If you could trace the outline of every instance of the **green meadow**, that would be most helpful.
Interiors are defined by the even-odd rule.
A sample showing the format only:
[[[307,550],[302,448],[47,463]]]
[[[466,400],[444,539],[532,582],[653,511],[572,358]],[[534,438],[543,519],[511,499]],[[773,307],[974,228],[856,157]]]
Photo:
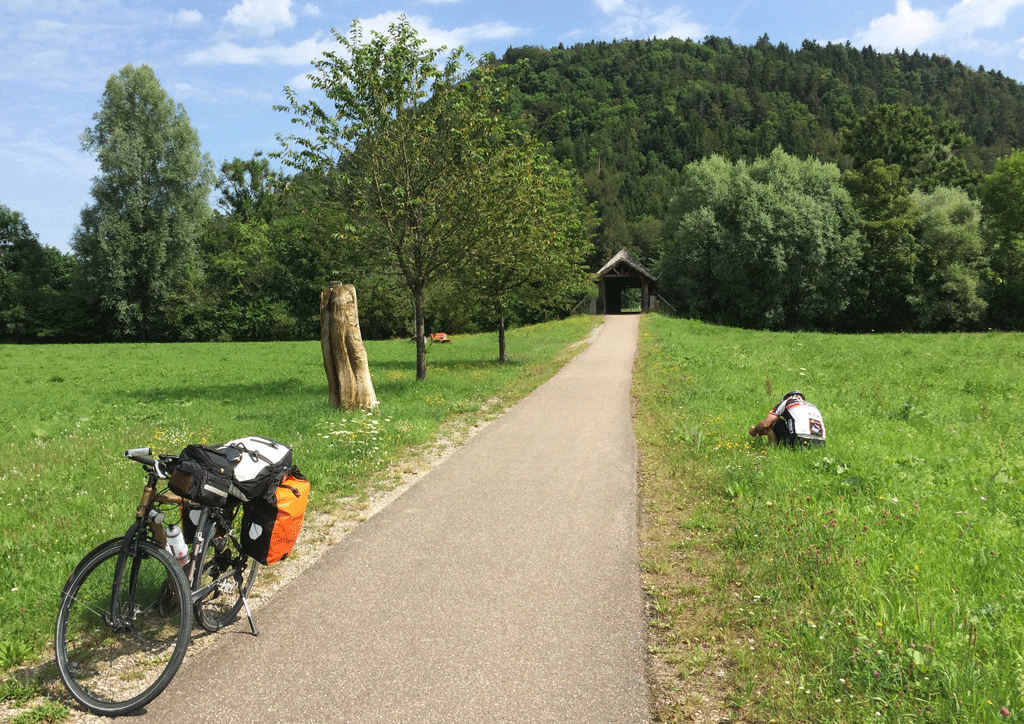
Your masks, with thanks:
[[[671,676],[655,692],[657,721],[689,721],[696,705],[680,693],[686,683],[724,669],[732,718],[744,721],[862,722],[976,722],[1017,720],[1024,716],[1024,437],[1022,426],[1024,346],[1016,334],[844,336],[743,331],[649,315],[644,318],[634,392],[638,398],[637,433],[643,456],[642,498],[645,510],[643,574],[653,613],[651,647]],[[746,433],[786,391],[799,387],[823,412],[829,437],[825,449],[777,450]]]
[[[218,443],[255,433],[293,445],[295,462],[313,484],[313,506],[328,507],[340,497],[364,496],[382,472],[416,447],[435,439],[446,422],[488,415],[521,397],[556,372],[600,319],[577,316],[569,320],[512,330],[508,337],[509,364],[498,365],[496,335],[465,336],[428,349],[428,380],[416,383],[414,345],[407,340],[365,343],[380,407],[371,414],[330,410],[319,342],[0,346],[0,408],[9,411],[0,448],[0,670],[46,655],[60,593],[66,579],[82,556],[102,541],[122,534],[132,521],[145,477],[142,467],[123,458],[125,448],[151,446],[156,452],[177,453],[189,442]]]

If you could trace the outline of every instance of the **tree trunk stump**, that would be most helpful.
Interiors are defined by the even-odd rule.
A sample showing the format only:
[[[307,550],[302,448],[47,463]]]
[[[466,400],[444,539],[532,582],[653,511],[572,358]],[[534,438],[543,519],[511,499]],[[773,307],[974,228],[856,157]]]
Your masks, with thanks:
[[[332,281],[331,287],[321,292],[321,336],[324,365],[328,381],[329,405],[336,409],[351,410],[357,408],[365,411],[376,407],[378,403],[369,371],[367,357],[361,336],[355,286]]]

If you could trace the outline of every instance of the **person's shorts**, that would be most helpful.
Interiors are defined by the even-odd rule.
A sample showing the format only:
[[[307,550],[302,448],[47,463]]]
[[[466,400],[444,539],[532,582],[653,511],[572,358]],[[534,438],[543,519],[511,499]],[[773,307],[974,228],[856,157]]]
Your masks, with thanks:
[[[782,444],[792,445],[796,435],[791,432],[786,422],[783,418],[779,417],[772,427],[775,436],[779,443]]]

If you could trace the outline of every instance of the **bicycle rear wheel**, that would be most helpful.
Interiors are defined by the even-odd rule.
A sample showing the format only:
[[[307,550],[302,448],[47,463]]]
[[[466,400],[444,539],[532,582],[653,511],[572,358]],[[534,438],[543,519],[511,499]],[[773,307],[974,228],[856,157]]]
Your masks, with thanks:
[[[201,627],[210,632],[215,632],[234,622],[243,606],[243,599],[251,590],[259,571],[260,565],[240,550],[237,543],[240,515],[233,515],[230,534],[215,521],[211,520],[202,541],[196,565],[193,571],[192,588],[193,592],[207,591],[196,596],[194,607],[195,617]]]
[[[165,689],[179,668],[188,646],[193,621],[190,591],[182,569],[162,547],[150,541],[141,541],[132,555],[121,556],[122,539],[114,539],[99,546],[84,557],[69,578],[62,592],[55,633],[55,651],[60,678],[75,699],[94,713],[112,716],[124,714],[145,706]]]

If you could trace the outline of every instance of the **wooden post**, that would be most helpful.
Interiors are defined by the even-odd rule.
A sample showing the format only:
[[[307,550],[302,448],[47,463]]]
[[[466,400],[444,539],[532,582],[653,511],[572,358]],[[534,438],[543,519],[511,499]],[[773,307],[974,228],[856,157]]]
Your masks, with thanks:
[[[378,404],[368,367],[368,360],[361,337],[358,314],[356,291],[354,285],[332,282],[331,287],[322,291],[320,304],[321,318],[321,340],[325,371],[328,379],[329,403],[332,408],[349,410],[354,409],[370,410]]]

